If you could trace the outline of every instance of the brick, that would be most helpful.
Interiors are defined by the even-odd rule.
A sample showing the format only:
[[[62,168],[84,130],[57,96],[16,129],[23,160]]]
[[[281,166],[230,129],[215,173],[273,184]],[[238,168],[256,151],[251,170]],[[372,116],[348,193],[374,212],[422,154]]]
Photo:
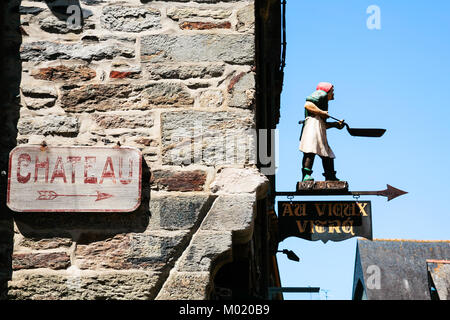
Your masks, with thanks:
[[[156,170],[152,172],[152,183],[153,187],[159,190],[176,191],[186,192],[187,191],[204,191],[204,185],[206,181],[207,173],[201,170],[187,171]]]
[[[67,248],[71,246],[73,242],[72,243],[72,239],[55,237],[55,238],[44,239],[22,238],[18,243],[20,246],[29,248],[34,250],[38,250],[53,249],[64,247]]]
[[[29,269],[42,268],[48,268],[56,270],[61,269],[67,269],[70,265],[70,258],[68,254],[63,252],[53,252],[51,253],[14,253],[12,257],[12,266],[13,270]]]
[[[121,79],[130,78],[135,79],[139,73],[132,72],[128,71],[124,72],[125,71],[118,71],[112,70],[114,71],[110,71],[110,73],[109,77],[112,79]]]
[[[231,29],[231,23],[229,22],[217,22],[219,23],[211,22],[183,22],[179,25],[181,30],[202,30],[221,29]]]
[[[96,71],[86,66],[70,66],[60,65],[55,67],[41,68],[35,71],[31,74],[33,78],[42,80],[53,81],[60,80],[65,81],[69,80],[74,81],[87,81],[92,79],[96,77]]]
[[[198,17],[203,18],[224,19],[230,17],[232,13],[232,11],[228,9],[216,8],[203,7],[199,8],[195,7],[172,7],[167,9],[167,16],[174,20],[178,20],[188,18],[196,18]]]

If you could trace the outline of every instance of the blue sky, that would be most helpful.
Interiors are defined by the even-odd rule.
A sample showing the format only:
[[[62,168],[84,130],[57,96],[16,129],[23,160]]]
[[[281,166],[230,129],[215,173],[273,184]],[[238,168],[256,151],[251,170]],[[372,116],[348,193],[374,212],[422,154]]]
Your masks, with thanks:
[[[303,118],[305,97],[313,92],[318,82],[327,81],[335,84],[335,100],[330,103],[329,114],[345,120],[353,128],[385,128],[388,132],[381,138],[351,137],[346,130],[328,129],[328,140],[336,156],[335,165],[339,179],[349,181],[349,190],[384,190],[387,183],[410,193],[388,202],[383,197],[362,197],[361,200],[372,200],[373,237],[379,239],[450,240],[450,187],[450,18],[450,1],[444,0],[425,1],[389,0],[352,0],[340,1],[330,0],[312,1],[290,0],[287,5],[287,55],[279,131],[279,158],[276,191],[294,191],[296,182],[301,179],[301,164],[302,154],[298,149],[301,126],[296,123]],[[282,284],[286,287],[318,286],[327,291],[328,299],[351,299],[356,246],[356,238],[335,243],[312,242],[297,238],[289,238],[279,244],[279,249],[293,249],[301,259],[300,263],[289,261],[283,254],[277,254]],[[365,12],[370,5],[377,5],[381,11],[381,30],[368,30],[366,23],[370,15]],[[318,294],[285,294],[285,299],[325,299],[325,291]],[[352,200],[352,197],[298,197],[294,200]],[[321,158],[316,158],[313,177],[317,180],[323,180]],[[285,196],[277,199],[286,202]]]

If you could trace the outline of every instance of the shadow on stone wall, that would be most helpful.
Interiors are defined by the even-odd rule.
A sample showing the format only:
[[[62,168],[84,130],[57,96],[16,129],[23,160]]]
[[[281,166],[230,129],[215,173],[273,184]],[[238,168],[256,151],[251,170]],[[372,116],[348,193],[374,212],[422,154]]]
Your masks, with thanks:
[[[11,263],[11,258],[13,247],[13,240],[14,232],[12,212],[6,207],[6,198],[9,152],[16,146],[17,128],[20,106],[20,99],[19,90],[22,72],[20,58],[20,47],[22,40],[22,36],[20,26],[20,16],[19,12],[20,0],[11,0],[0,2],[0,35],[1,43],[0,47],[1,63],[0,82],[2,122],[0,126],[0,195],[1,199],[0,204],[0,299],[5,299],[7,292],[7,282],[10,278],[12,273]]]
[[[73,241],[86,243],[103,240],[113,237],[118,234],[125,233],[140,233],[145,231],[149,223],[150,215],[149,205],[150,199],[150,170],[145,161],[143,159],[142,164],[142,178],[141,203],[138,209],[133,212],[128,213],[114,212],[102,212],[88,213],[76,212],[48,213],[44,212],[28,213],[15,213],[14,218],[18,231],[26,238],[30,238],[34,241],[51,238],[68,238]]]
[[[88,17],[93,14],[88,10],[82,9],[79,0],[45,0],[45,2],[52,13],[54,17],[65,24],[68,22],[74,25],[76,29],[80,32],[82,32],[84,24],[84,19]],[[80,15],[77,13],[83,13]],[[79,21],[75,20],[79,18]]]

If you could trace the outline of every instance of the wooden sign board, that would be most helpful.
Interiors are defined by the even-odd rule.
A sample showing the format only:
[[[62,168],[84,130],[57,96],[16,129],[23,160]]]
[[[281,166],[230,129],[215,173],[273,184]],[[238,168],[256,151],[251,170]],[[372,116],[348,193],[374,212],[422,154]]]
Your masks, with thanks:
[[[137,209],[141,201],[141,180],[142,156],[139,149],[130,147],[49,147],[43,148],[39,146],[18,146],[11,151],[9,159],[9,167],[7,197],[7,205],[11,210],[19,212],[130,212]]]
[[[356,236],[360,236],[372,240],[371,201],[278,201],[278,218],[280,237],[280,242],[291,236],[293,236],[313,241],[321,240],[325,243],[328,241],[342,241]]]

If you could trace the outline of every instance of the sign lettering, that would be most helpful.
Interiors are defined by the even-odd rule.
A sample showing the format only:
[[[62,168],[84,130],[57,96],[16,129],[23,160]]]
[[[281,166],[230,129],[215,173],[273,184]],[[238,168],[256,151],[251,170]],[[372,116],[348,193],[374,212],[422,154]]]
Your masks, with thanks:
[[[328,241],[341,241],[356,236],[361,236],[372,240],[371,205],[370,201],[312,201],[294,202],[278,201],[278,217],[280,236],[280,241],[292,236],[314,241],[320,240],[326,243]]]

